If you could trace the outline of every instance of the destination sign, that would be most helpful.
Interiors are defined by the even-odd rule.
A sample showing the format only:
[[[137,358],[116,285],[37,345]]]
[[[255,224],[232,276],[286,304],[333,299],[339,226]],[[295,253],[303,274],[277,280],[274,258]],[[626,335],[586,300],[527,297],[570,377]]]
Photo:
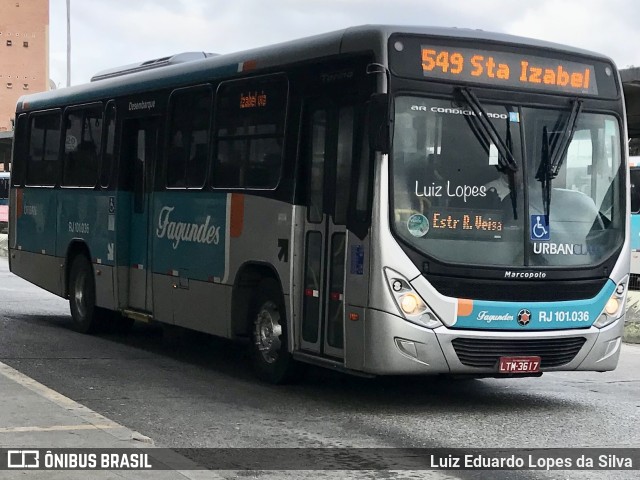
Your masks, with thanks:
[[[480,49],[450,47],[422,44],[420,50],[420,59],[423,77],[430,78],[456,80],[501,86],[509,86],[530,89],[537,89],[597,95],[598,89],[594,65],[537,56]]]
[[[454,208],[446,209],[435,209],[430,212],[427,217],[430,224],[430,228],[427,236],[431,238],[444,238],[461,240],[465,239],[484,240],[501,240],[503,237],[504,226],[501,212],[497,212],[488,210],[470,210]]]
[[[257,108],[266,107],[268,98],[267,94],[263,91],[259,93],[257,92],[249,92],[247,93],[241,92],[239,98],[240,100],[239,105],[240,109],[253,108]]]

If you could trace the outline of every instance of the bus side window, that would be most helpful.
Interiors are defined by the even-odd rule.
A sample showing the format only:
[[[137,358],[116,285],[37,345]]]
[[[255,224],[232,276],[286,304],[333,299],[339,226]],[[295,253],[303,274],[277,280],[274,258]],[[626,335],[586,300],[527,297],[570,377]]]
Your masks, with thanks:
[[[60,136],[61,124],[59,111],[37,114],[31,116],[31,121],[29,133],[29,147],[27,161],[26,184],[37,186],[55,186],[57,182],[59,173],[58,164],[60,145]]]
[[[171,188],[200,188],[205,184],[210,147],[210,131],[212,100],[213,95],[210,86],[178,90],[172,93],[170,104],[170,127],[168,139],[166,162],[166,187]]]
[[[11,182],[13,186],[23,186],[25,182],[26,164],[27,160],[26,155],[28,151],[28,118],[26,114],[21,114],[17,120],[16,126],[11,169]]]
[[[142,213],[144,210],[145,177],[146,151],[146,147],[147,141],[145,129],[140,128],[137,132],[135,139],[135,157],[133,165],[133,180],[134,202],[134,213]]]
[[[278,185],[281,176],[284,139],[284,129],[287,106],[288,86],[286,77],[278,74],[221,83],[217,93],[216,124],[217,151],[212,170],[212,186],[220,188],[275,189]]]
[[[336,187],[335,192],[336,198],[334,204],[334,223],[342,225],[346,224],[349,204],[349,200],[352,169],[352,162],[354,155],[354,148],[357,144],[353,141],[355,132],[354,123],[355,114],[354,107],[350,106],[341,108],[338,115],[339,120],[338,133],[338,144],[336,170]]]
[[[102,106],[93,106],[92,107],[72,110],[65,115],[65,145],[63,161],[63,169],[62,186],[76,186],[91,187],[95,186],[98,173],[102,134]]]
[[[640,213],[640,169],[632,169],[630,172],[630,178],[631,186],[630,190],[631,208],[631,213]]]
[[[357,154],[354,157],[352,168],[351,185],[352,197],[349,202],[348,216],[347,221],[347,228],[355,234],[358,238],[363,239],[366,235],[371,224],[373,162],[374,163],[373,152],[370,148],[369,129],[368,131],[369,122],[358,122],[356,116],[356,129],[359,124],[361,129],[357,131],[355,137]],[[360,144],[360,149],[357,148],[357,144]]]

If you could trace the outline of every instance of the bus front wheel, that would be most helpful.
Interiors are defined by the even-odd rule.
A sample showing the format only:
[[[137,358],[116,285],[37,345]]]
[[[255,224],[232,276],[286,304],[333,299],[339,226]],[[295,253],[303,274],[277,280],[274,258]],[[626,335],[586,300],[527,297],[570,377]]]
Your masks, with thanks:
[[[252,310],[253,325],[252,336],[252,353],[254,367],[259,378],[273,384],[282,384],[296,380],[300,371],[300,365],[293,358],[288,349],[286,316],[283,296],[278,283],[274,280],[268,279],[261,282],[258,287]]]
[[[69,298],[71,315],[73,320],[75,330],[82,333],[92,333],[96,331],[98,326],[95,304],[96,295],[95,292],[95,284],[92,265],[84,255],[80,254],[73,258],[70,271],[69,282]]]

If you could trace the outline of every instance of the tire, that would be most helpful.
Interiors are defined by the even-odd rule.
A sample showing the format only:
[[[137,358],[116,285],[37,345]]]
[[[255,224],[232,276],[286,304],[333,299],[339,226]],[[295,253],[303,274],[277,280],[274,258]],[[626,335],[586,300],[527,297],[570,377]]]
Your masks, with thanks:
[[[251,345],[253,366],[257,376],[262,380],[274,384],[280,384],[291,383],[299,378],[301,371],[301,365],[294,360],[288,349],[288,333],[283,294],[277,281],[270,279],[261,281],[258,286],[251,311],[252,338]]]
[[[84,333],[93,333],[97,331],[99,326],[98,316],[96,312],[95,302],[96,298],[95,291],[95,283],[93,269],[91,264],[85,255],[79,254],[73,258],[70,271],[68,287],[70,308],[74,329],[79,332]]]

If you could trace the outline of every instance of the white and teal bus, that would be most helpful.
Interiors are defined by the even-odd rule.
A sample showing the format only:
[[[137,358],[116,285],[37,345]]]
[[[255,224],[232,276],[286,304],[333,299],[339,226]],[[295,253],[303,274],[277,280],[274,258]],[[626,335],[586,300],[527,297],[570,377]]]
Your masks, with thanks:
[[[629,290],[636,291],[640,290],[640,156],[629,156],[630,180],[630,210],[631,214],[630,223],[630,237],[631,258],[630,275]]]
[[[0,171],[0,205],[8,205],[8,199],[10,180],[10,172]]]
[[[10,183],[10,172],[0,171],[0,234],[5,233],[7,229],[8,225],[8,202]]]
[[[358,374],[450,374],[480,376],[534,376],[556,370],[614,370],[621,347],[630,258],[625,108],[618,72],[611,59],[589,52],[536,40],[464,29],[363,26],[269,47],[226,55],[183,54],[102,72],[86,85],[22,97],[17,104],[11,191],[9,240],[11,272],[69,300],[74,325],[81,332],[92,332],[105,322],[158,321],[233,339],[249,339],[258,375],[276,383],[290,380],[304,362]]]

